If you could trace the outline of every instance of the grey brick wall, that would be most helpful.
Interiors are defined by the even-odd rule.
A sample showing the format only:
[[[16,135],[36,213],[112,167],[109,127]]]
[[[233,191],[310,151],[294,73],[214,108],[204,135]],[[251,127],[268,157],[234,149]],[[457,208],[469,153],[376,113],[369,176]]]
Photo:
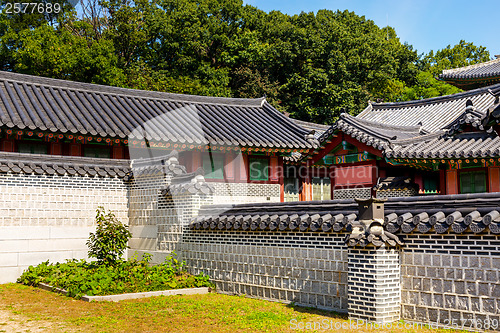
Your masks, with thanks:
[[[344,234],[329,234],[282,232],[202,231],[186,230],[183,240],[182,257],[186,261],[191,272],[196,274],[203,272],[209,275],[214,281],[219,292],[230,294],[244,294],[254,297],[285,302],[295,302],[299,304],[321,308],[332,309],[345,312],[347,308],[347,251],[343,244]]]
[[[363,188],[341,189],[334,189],[333,194],[333,199],[337,200],[338,199],[348,199],[363,198],[367,199],[371,197],[371,188],[366,187],[368,188]]]
[[[214,199],[214,204],[238,204],[245,203],[268,202],[280,202],[280,184],[232,183],[213,182],[215,190]]]
[[[397,189],[395,190],[380,190],[376,191],[376,197],[379,198],[402,197],[405,197],[414,196],[418,195],[418,191],[414,189]]]
[[[353,319],[360,319],[366,321],[382,323],[389,323],[400,319],[400,303],[401,299],[400,286],[400,257],[398,249],[387,249],[383,247],[377,249],[373,247],[361,248],[349,248],[348,259],[348,279],[349,317]]]
[[[453,234],[437,235],[429,235],[411,234],[406,237],[406,244],[402,253],[402,318],[425,322],[438,322],[443,325],[449,325],[453,322],[466,328],[474,327],[477,322],[480,329],[481,323],[496,321],[497,325],[500,318],[500,278],[499,274],[500,262],[500,241],[498,237],[490,234],[478,235],[457,235]]]
[[[1,173],[0,178],[0,226],[93,226],[97,207],[102,205],[108,210],[112,210],[122,222],[128,223],[127,204],[127,188],[121,179],[83,176],[53,176],[45,175]]]
[[[179,246],[183,236],[183,227],[189,224],[191,218],[197,215],[199,208],[203,205],[226,203],[275,202],[280,200],[280,184],[251,184],[225,183],[217,182],[211,183],[214,187],[214,194],[208,196],[192,195],[188,194],[168,198],[161,194],[161,189],[170,184],[171,177],[160,172],[155,174],[136,176],[129,186],[129,218],[133,237],[130,242],[130,255],[136,254],[141,255],[146,252],[153,254],[153,262],[160,262],[172,251],[180,252]]]

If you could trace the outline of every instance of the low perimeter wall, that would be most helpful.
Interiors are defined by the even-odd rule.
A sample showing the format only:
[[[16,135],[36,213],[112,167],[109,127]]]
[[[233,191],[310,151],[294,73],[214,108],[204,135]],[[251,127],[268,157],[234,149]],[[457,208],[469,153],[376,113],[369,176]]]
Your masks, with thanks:
[[[402,318],[426,322],[438,322],[451,326],[455,323],[466,328],[483,328],[488,325],[499,327],[500,313],[500,236],[485,232],[479,235],[471,234],[460,235],[452,234],[436,235],[412,233],[405,238],[405,245],[401,252],[402,256],[401,270],[402,276]]]
[[[206,183],[199,173],[188,174],[173,156],[129,165],[129,161],[106,161],[82,158],[77,159],[9,153],[0,153],[0,263],[0,282],[13,282],[28,265],[34,265],[46,260],[61,261],[68,258],[85,258],[87,250],[84,244],[94,227],[95,209],[101,205],[114,212],[121,221],[129,224],[133,234],[128,255],[151,253],[158,263],[175,250],[191,272],[208,274],[222,293],[240,294],[277,301],[290,302],[349,313],[350,318],[389,323],[399,319],[464,328],[498,328],[500,318],[500,193],[448,196],[389,198],[385,203],[375,200],[357,203],[352,200],[312,202],[212,205],[217,199],[217,185]]]
[[[116,175],[128,162],[113,161],[112,169],[100,160],[81,157],[77,163],[73,163],[69,167],[70,158],[0,152],[0,283],[14,282],[29,265],[37,265],[44,261],[58,262],[74,258],[87,258],[87,249],[86,242],[90,233],[95,230],[95,219],[97,206],[102,206],[114,212],[120,221],[128,224],[128,204],[126,184]]]
[[[191,272],[195,274],[203,272],[209,275],[216,285],[218,292],[230,294],[242,294],[265,299],[282,301],[346,312],[348,307],[347,292],[347,253],[343,241],[345,235],[338,233],[334,234],[320,235],[309,232],[293,232],[274,234],[267,232],[209,231],[195,231],[188,230],[184,235],[180,251]]]
[[[349,313],[349,318],[386,323],[403,319],[438,326],[476,330],[487,327],[498,329],[500,323],[500,194],[495,194],[400,198],[390,198],[385,203],[373,202],[369,211],[371,215],[366,224],[367,208],[352,201],[343,200],[324,202],[274,203],[227,206],[204,206],[188,221],[183,221],[184,229],[178,243],[172,245],[194,274],[204,272],[216,283],[219,292],[230,294],[243,294],[253,297],[299,304]]]

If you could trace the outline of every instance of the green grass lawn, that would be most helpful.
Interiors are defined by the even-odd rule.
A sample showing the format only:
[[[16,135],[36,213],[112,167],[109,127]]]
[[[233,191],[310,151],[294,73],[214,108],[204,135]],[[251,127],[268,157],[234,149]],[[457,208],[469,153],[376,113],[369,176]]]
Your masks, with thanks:
[[[335,313],[239,296],[230,296],[213,293],[204,295],[174,296],[163,296],[137,300],[129,300],[116,303],[109,302],[89,303],[20,284],[0,284],[0,310],[6,310],[16,315],[21,316],[33,326],[40,320],[40,326],[50,323],[55,324],[48,331],[66,331],[97,332],[255,332],[292,332],[303,331],[312,332],[319,331],[314,329],[298,330],[296,328],[309,326],[320,322],[338,326],[348,324],[347,316]],[[329,332],[371,331],[376,332],[409,332],[413,330],[403,329],[379,330],[362,328],[360,329],[330,329]],[[429,329],[414,330],[416,332],[429,332],[434,331]],[[0,332],[8,323],[0,323]]]

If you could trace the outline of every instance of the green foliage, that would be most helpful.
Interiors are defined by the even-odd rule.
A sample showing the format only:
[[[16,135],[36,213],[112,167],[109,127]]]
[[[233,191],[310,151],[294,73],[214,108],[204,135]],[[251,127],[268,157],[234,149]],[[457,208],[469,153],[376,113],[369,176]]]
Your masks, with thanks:
[[[86,243],[89,248],[88,254],[90,258],[95,258],[100,262],[112,264],[118,261],[128,247],[127,243],[130,237],[132,236],[126,225],[119,222],[114,214],[110,212],[106,213],[104,207],[98,207],[96,218],[96,232],[90,234],[89,240]]]
[[[423,70],[429,72],[434,75],[440,74],[443,70],[471,65],[483,62],[490,60],[490,53],[482,46],[475,46],[473,43],[462,40],[457,45],[453,46],[449,45],[445,48],[435,52],[431,51],[422,59],[421,66]]]
[[[103,15],[96,17],[77,17],[75,11],[69,8],[55,20],[38,16],[24,22],[4,13],[0,14],[0,69],[64,79],[141,89],[201,95],[254,98],[266,95],[269,102],[281,111],[290,113],[294,118],[321,123],[332,123],[344,109],[354,115],[365,108],[368,100],[401,101],[416,97],[423,98],[455,91],[452,87],[432,79],[444,69],[462,66],[488,60],[489,54],[485,48],[462,40],[458,45],[419,56],[412,46],[400,41],[392,27],[380,28],[372,21],[348,11],[321,10],[316,13],[304,13],[291,16],[277,11],[265,12],[249,5],[244,5],[242,0],[151,0],[109,0],[99,2]]]
[[[0,7],[2,10],[8,8],[8,14],[6,9],[2,15],[5,16],[10,22],[10,26],[16,31],[23,31],[21,30],[36,28],[44,25],[48,23],[52,26],[54,26],[65,17],[67,13],[70,13],[73,9],[69,2],[65,0],[31,0],[28,2],[24,2],[15,0],[0,0]],[[47,3],[52,10],[38,10],[38,6],[42,6],[39,8],[46,8]],[[55,3],[59,5],[61,10],[54,10]],[[18,5],[23,4],[15,10],[12,7],[15,3],[17,7]],[[31,4],[37,4],[36,8]],[[29,3],[29,6],[25,5]]]
[[[400,100],[415,100],[420,99],[429,98],[457,93],[462,91],[462,90],[454,86],[448,84],[433,77],[431,73],[427,72],[420,72],[417,76],[417,84],[411,87],[405,87],[401,95]]]
[[[202,274],[195,276],[189,274],[184,270],[185,263],[179,261],[172,255],[167,258],[164,263],[158,265],[150,266],[151,256],[146,254],[140,261],[134,259],[128,261],[118,260],[113,265],[73,260],[69,260],[65,263],[50,264],[48,260],[36,266],[30,266],[16,282],[37,287],[40,282],[67,290],[70,297],[80,298],[84,295],[105,295],[174,289],[200,287],[213,287],[208,276]]]

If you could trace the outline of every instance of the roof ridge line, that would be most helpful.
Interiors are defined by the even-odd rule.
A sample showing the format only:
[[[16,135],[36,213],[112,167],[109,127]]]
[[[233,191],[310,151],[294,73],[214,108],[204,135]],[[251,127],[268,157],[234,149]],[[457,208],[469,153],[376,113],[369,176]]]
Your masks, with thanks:
[[[297,124],[306,123],[304,124],[309,124],[317,126],[322,127],[326,130],[330,128],[332,126],[330,125],[320,124],[312,122],[305,121],[293,118],[289,118],[289,119]]]
[[[471,90],[449,95],[435,97],[424,99],[408,101],[397,102],[379,103],[372,103],[371,105],[374,111],[378,108],[398,108],[402,106],[419,106],[429,104],[433,102],[441,102],[454,100],[470,96],[480,95],[478,94],[483,93],[488,93],[488,90],[500,90],[500,83],[492,85]]]
[[[57,79],[46,77],[17,73],[4,71],[0,71],[0,80],[5,81],[12,81],[23,84],[30,84],[60,88],[67,90],[74,90],[97,93],[98,94],[111,94],[154,99],[165,99],[175,101],[202,104],[220,104],[261,107],[265,101],[265,97],[257,98],[242,98],[224,97],[208,96],[181,94],[157,91],[136,89],[119,87],[106,85],[69,80]]]
[[[8,160],[13,159],[17,162],[28,163],[33,163],[39,162],[59,164],[67,164],[71,165],[78,164],[87,164],[90,162],[92,162],[99,166],[115,167],[124,166],[130,167],[130,161],[125,159],[114,159],[98,158],[78,156],[49,155],[43,154],[30,154],[14,152],[8,152],[0,151],[0,160]]]
[[[350,117],[342,120],[344,120],[358,122],[358,123],[370,125],[377,126],[380,128],[388,129],[403,130],[408,131],[406,132],[411,132],[411,130],[420,131],[420,126],[412,126],[392,125],[376,121],[364,119],[365,118],[358,118],[344,113],[340,115],[342,116],[340,117],[346,117],[341,115],[346,115]]]
[[[426,134],[417,137],[404,139],[396,140],[391,141],[390,143],[394,145],[402,145],[414,143],[416,141],[420,142],[429,139],[433,139],[439,137],[447,132],[443,130],[439,130],[439,131]]]
[[[451,69],[443,70],[441,74],[439,75],[453,74],[462,71],[466,71],[464,70],[479,68],[487,66],[497,62],[500,62],[500,58],[496,58],[488,61],[470,65]]]

